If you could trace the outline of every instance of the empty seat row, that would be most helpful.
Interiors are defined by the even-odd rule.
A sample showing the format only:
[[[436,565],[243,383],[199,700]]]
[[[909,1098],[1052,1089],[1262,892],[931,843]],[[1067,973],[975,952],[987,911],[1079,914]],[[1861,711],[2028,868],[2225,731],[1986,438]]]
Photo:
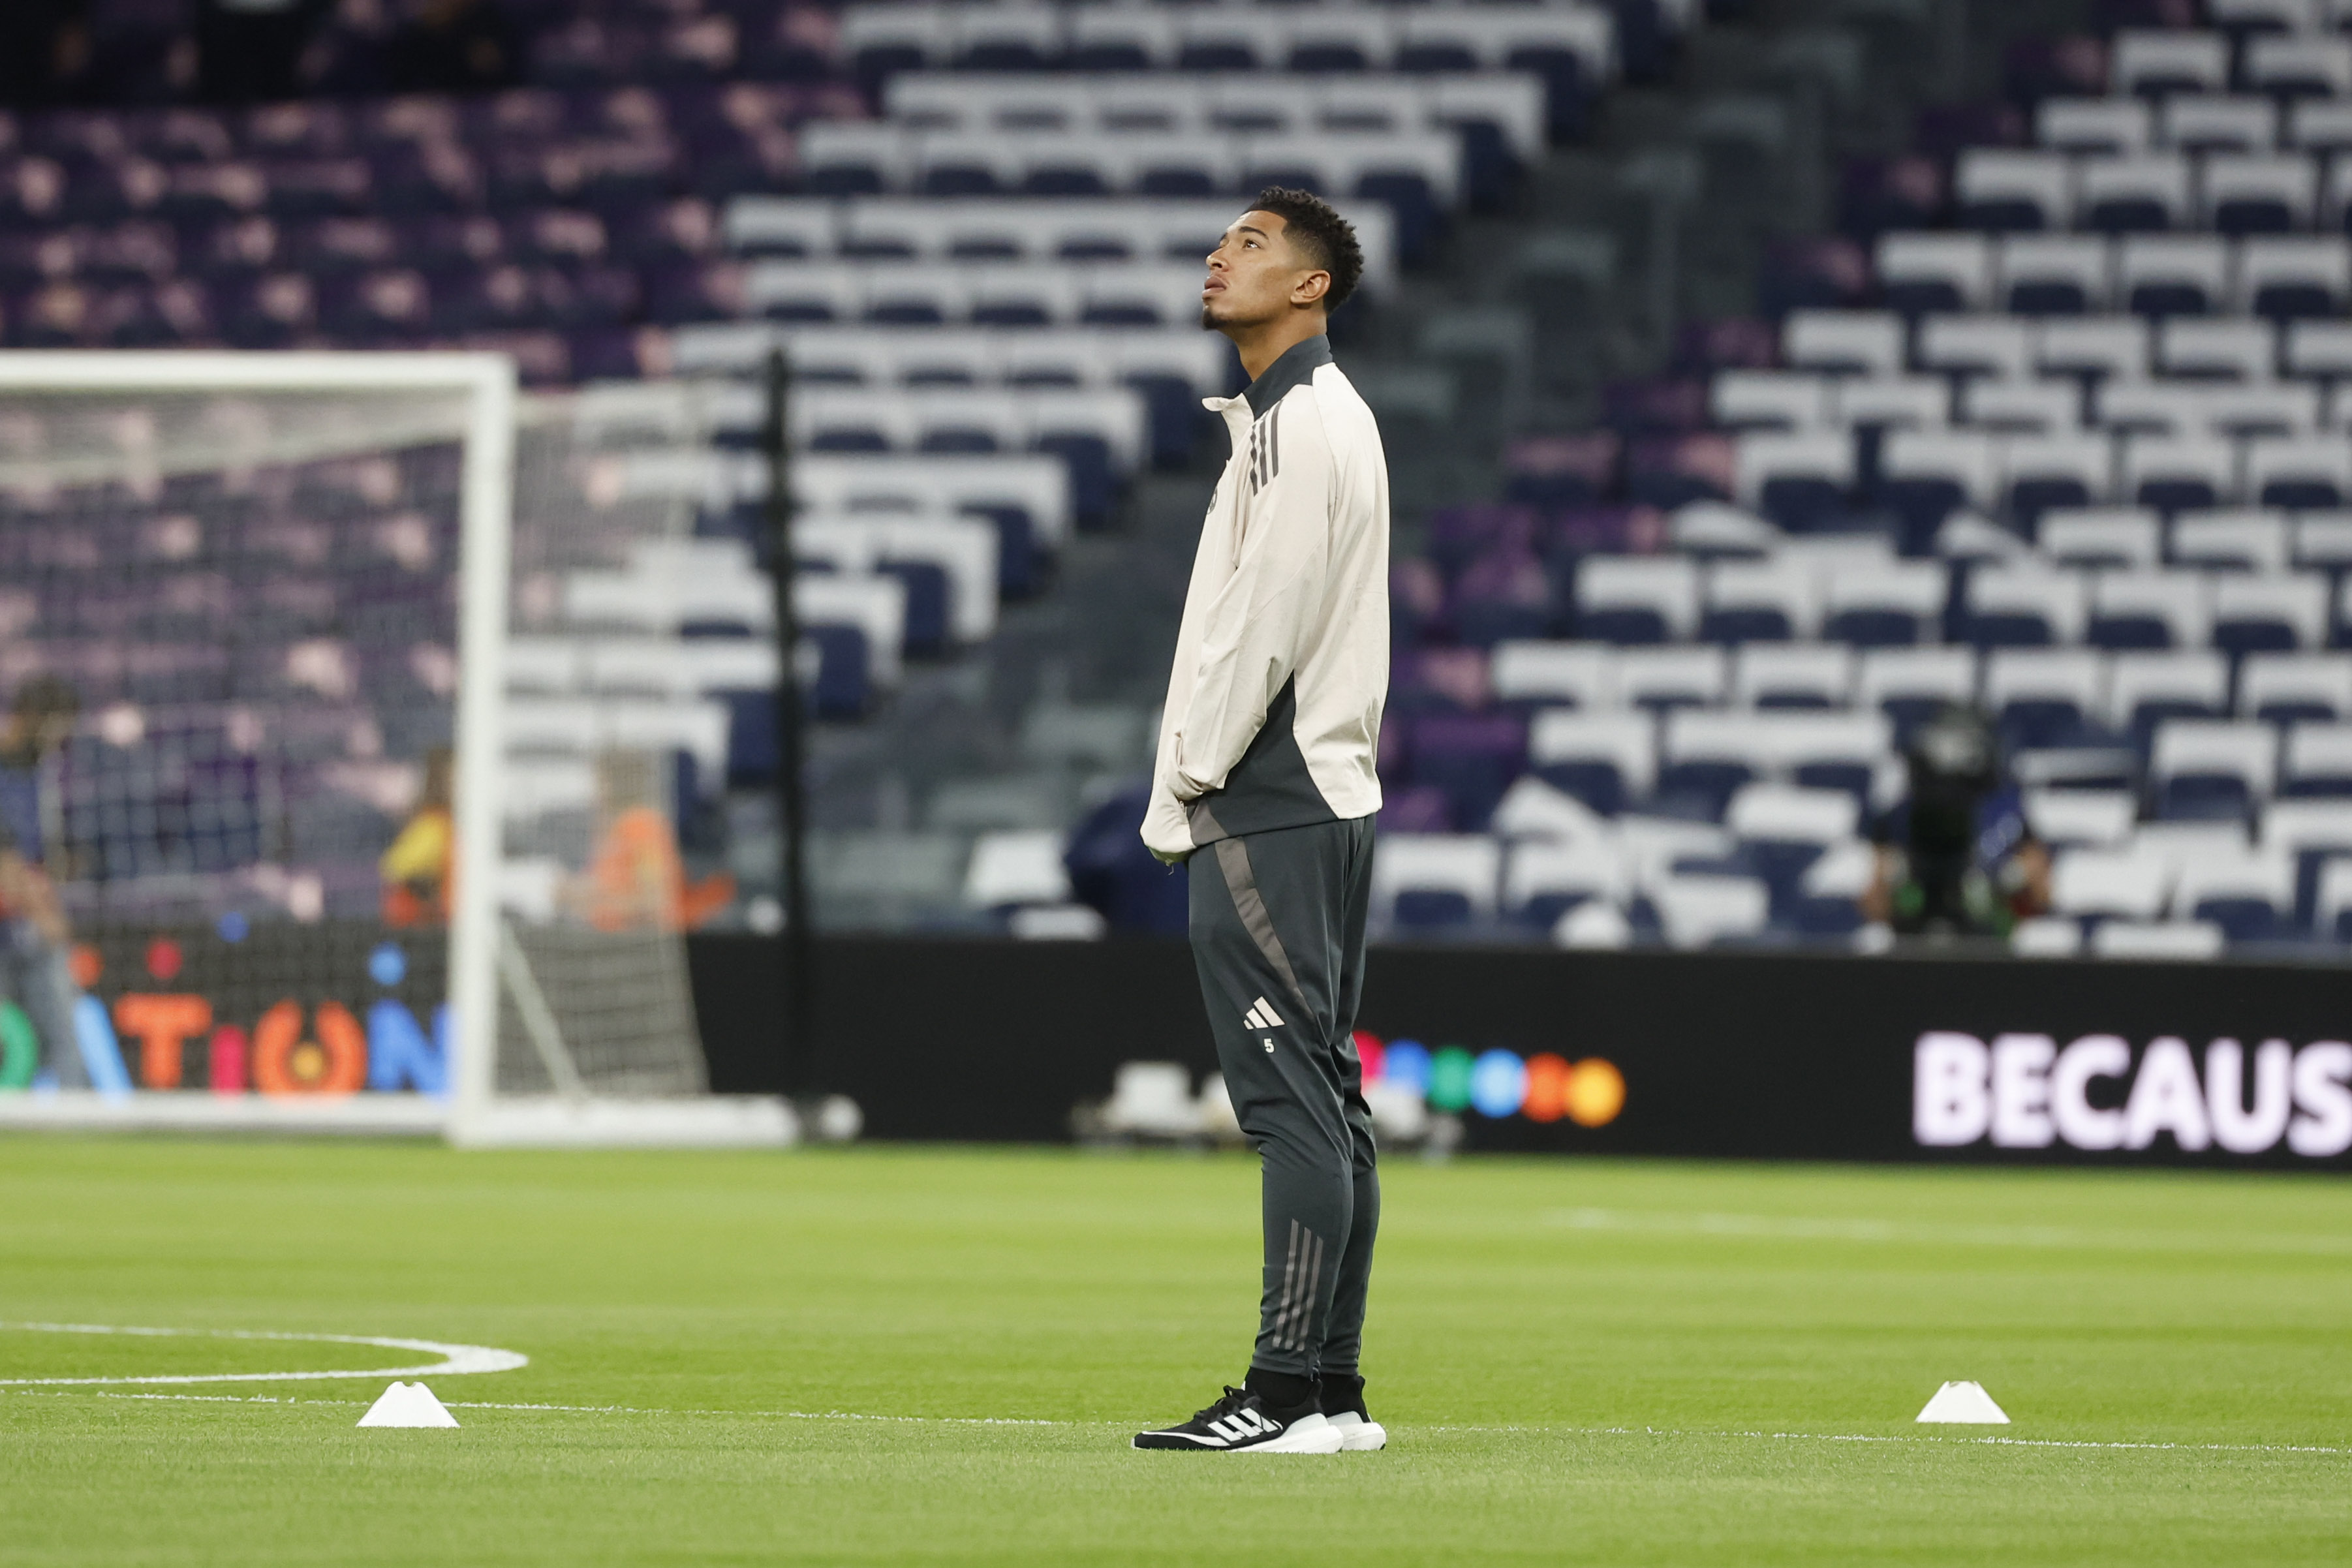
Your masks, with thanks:
[[[2352,293],[2352,241],[2331,235],[2262,235],[2236,240],[2212,235],[1990,235],[1892,232],[1876,242],[1875,268],[1883,298],[1903,314],[1999,309],[2027,317],[2078,316],[2118,308],[2159,319],[2236,313],[2289,319],[2341,316]]]
[[[2177,94],[2216,94],[2236,87],[2290,98],[2352,94],[2352,57],[2340,47],[2341,40],[2316,32],[2318,27],[2341,26],[2335,0],[2320,0],[2320,5],[2295,8],[2292,15],[2246,18],[2267,25],[2294,24],[2284,35],[2258,30],[2244,38],[2243,50],[2233,49],[2233,37],[2222,31],[2123,29],[2114,35],[2108,65],[2109,87],[2116,94],[2163,98]],[[2267,9],[2284,13],[2289,6],[2281,0],[2263,0]]]
[[[811,124],[801,133],[798,151],[803,187],[814,194],[835,195],[905,192],[950,196],[1014,194],[1182,196],[1245,193],[1268,184],[1303,186],[1330,197],[1376,198],[1410,204],[1420,212],[1452,208],[1461,198],[1464,156],[1460,133],[1452,130],[1297,135],[1073,131],[974,133],[920,130],[891,122],[834,121]]]
[[[772,349],[784,348],[796,381],[883,387],[897,385],[1021,385],[1111,388],[1146,378],[1179,381],[1199,397],[1224,392],[1234,356],[1223,340],[1192,329],[1111,330],[1058,328],[1017,332],[940,330],[912,332],[879,328],[725,323],[681,329],[673,339],[673,362],[681,373],[762,371]]]
[[[1087,325],[1162,327],[1198,317],[1202,265],[1052,263],[1015,267],[972,264],[776,260],[751,264],[740,282],[744,313],[793,322],[1028,327]]]
[[[2230,234],[2278,234],[2342,224],[2352,192],[2352,162],[2326,170],[2317,154],[2214,152],[2197,157],[2179,151],[2106,155],[1979,147],[1962,152],[1953,177],[1958,220],[1963,227],[1999,232],[2079,229],[2126,234],[2208,227]]]
[[[1493,71],[1462,75],[1320,75],[1292,77],[1205,75],[1010,77],[941,73],[907,73],[891,78],[883,99],[890,119],[919,129],[973,133],[1043,131],[1197,134],[1229,131],[1261,134],[1362,133],[1484,127],[1514,160],[1529,163],[1541,157],[1546,139],[1544,83],[1530,72]]]
[[[2281,99],[2259,94],[2206,94],[2175,93],[2155,101],[2128,96],[2046,99],[2035,109],[2035,141],[2042,147],[2070,152],[2130,154],[2165,149],[2200,152],[2257,153],[2290,148],[2333,153],[2352,146],[2352,104],[2317,97]]]
[[[1983,704],[1996,713],[2023,694],[2063,689],[2082,717],[2122,734],[2165,716],[2237,715],[2263,722],[2352,721],[2352,654],[2264,653],[2248,656],[2233,676],[2230,661],[2210,650],[2126,652],[2105,658],[2007,652],[1985,656],[1968,647],[1855,649],[1842,644],[1749,643],[1732,651],[1705,644],[1629,649],[1585,643],[1508,642],[1495,648],[1490,676],[1496,699],[1525,706],[1571,706],[1591,712],[1688,706],[1773,710],[1880,710],[1901,721],[1910,721],[1943,704]]]
[[[1014,517],[1046,549],[1057,548],[1069,538],[1072,528],[1068,474],[1058,458],[1033,455],[886,456],[808,455],[794,461],[791,475],[795,503],[813,511],[878,518],[969,516],[992,518]],[[627,454],[617,466],[616,487],[622,497],[669,497],[698,505],[709,515],[763,502],[768,491],[767,463],[756,455],[709,451]]]
[[[2065,316],[1930,315],[1913,322],[1892,311],[1802,310],[1790,313],[1780,333],[1781,360],[1789,368],[1885,380],[1915,370],[2012,380],[2057,375],[2140,380],[2154,375],[2207,381],[2267,382],[2281,374],[2296,379],[2335,379],[2352,371],[2352,323],[2331,321],[2200,320],[2169,316],[2157,322],[2135,316]]]
[[[2352,411],[2352,394],[2315,382],[2240,383],[2177,379],[2155,382],[2106,378],[2086,389],[2081,379],[2055,376],[2007,380],[1952,372],[1879,378],[1825,377],[1810,371],[1719,371],[1710,389],[1710,408],[1717,425],[1740,430],[1814,431],[1864,427],[1932,432],[1951,423],[1994,434],[2067,434],[2089,429],[2185,436],[2261,435],[2307,440],[2323,432],[2340,446],[2337,432]],[[1965,361],[1977,344],[1937,339],[1925,351]]]
[[[727,246],[735,254],[751,257],[977,262],[1200,262],[1214,246],[1234,214],[1230,201],[1179,198],[1106,199],[1079,203],[1049,200],[961,203],[915,198],[743,196],[729,204],[721,224]],[[1366,257],[1365,287],[1377,290],[1392,284],[1396,262],[1395,222],[1390,208],[1379,202],[1342,202],[1339,209],[1356,229]]]
[[[2269,507],[2323,509],[2347,502],[2342,441],[2139,432],[2006,436],[1978,431],[1895,431],[1875,450],[1874,472],[1865,476],[1855,436],[1835,430],[1799,434],[1751,433],[1738,437],[1734,497],[1790,528],[1803,529],[1840,517],[1858,504],[1890,508],[1916,536],[1927,534],[1961,506],[2009,509],[2025,518],[2053,507],[2086,507],[2116,500],[2172,512],[2231,506],[2242,498]]]
[[[1292,7],[1094,5],[1049,6],[893,4],[854,5],[842,15],[837,57],[863,76],[938,68],[1016,71],[1060,68],[1074,71],[1265,70],[1351,72],[1382,69],[1430,74],[1517,68],[1539,70],[1554,83],[1554,117],[1563,114],[1558,97],[1609,81],[1616,70],[1616,22],[1609,10],[1591,5],[1362,7],[1334,5]]]

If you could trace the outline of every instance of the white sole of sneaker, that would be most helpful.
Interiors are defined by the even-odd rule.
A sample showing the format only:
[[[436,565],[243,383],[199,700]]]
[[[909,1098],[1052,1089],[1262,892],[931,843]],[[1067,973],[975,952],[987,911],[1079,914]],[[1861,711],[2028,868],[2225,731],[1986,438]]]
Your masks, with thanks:
[[[1310,1427],[1295,1427],[1265,1443],[1223,1451],[1237,1454],[1296,1453],[1300,1454],[1328,1454],[1339,1452],[1344,1445],[1344,1434],[1327,1423],[1319,1422]]]
[[[1384,1448],[1386,1442],[1385,1428],[1380,1423],[1365,1421],[1340,1429],[1342,1437],[1341,1448],[1345,1451],[1370,1451]]]

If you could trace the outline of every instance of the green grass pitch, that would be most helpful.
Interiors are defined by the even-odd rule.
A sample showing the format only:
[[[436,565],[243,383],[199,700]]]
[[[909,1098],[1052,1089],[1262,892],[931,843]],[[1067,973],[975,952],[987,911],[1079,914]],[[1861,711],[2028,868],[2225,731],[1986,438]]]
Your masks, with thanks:
[[[319,1342],[43,1333],[14,1324],[58,1322],[410,1337],[502,1347],[530,1357],[522,1370],[430,1380],[465,1425],[458,1432],[354,1429],[383,1380],[0,1387],[0,1563],[46,1564],[978,1563],[2340,1564],[2352,1560],[2352,1186],[2329,1178],[1864,1169],[1486,1159],[1391,1163],[1365,1370],[1393,1442],[1386,1453],[1244,1458],[1133,1453],[1134,1427],[1190,1413],[1244,1368],[1255,1288],[1255,1170],[1246,1158],[874,1148],[781,1155],[459,1154],[429,1145],[15,1138],[0,1149],[0,1378],[142,1376],[396,1365],[415,1354]],[[2014,1417],[2008,1428],[1919,1428],[1910,1419],[1940,1381],[1979,1379]]]

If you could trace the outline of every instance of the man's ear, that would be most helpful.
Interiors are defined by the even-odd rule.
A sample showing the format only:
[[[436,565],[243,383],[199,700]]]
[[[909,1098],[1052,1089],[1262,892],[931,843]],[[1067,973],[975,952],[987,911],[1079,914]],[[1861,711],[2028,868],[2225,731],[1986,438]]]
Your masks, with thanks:
[[[1302,306],[1320,303],[1328,293],[1331,280],[1328,271],[1318,269],[1307,273],[1294,287],[1290,298],[1294,304]]]

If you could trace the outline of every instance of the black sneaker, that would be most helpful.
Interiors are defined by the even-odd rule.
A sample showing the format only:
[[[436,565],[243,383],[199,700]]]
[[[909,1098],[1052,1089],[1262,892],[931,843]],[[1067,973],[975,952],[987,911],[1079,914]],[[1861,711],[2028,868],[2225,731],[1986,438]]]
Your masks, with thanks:
[[[1220,1400],[1195,1414],[1190,1421],[1166,1428],[1139,1433],[1133,1438],[1134,1448],[1243,1453],[1336,1453],[1342,1448],[1342,1435],[1326,1418],[1312,1397],[1296,1408],[1272,1408],[1259,1393],[1227,1385]]]
[[[1344,1451],[1367,1451],[1383,1448],[1387,1440],[1384,1427],[1370,1418],[1363,1396],[1363,1379],[1327,1372],[1320,1382],[1319,1406],[1328,1423],[1340,1432]]]

